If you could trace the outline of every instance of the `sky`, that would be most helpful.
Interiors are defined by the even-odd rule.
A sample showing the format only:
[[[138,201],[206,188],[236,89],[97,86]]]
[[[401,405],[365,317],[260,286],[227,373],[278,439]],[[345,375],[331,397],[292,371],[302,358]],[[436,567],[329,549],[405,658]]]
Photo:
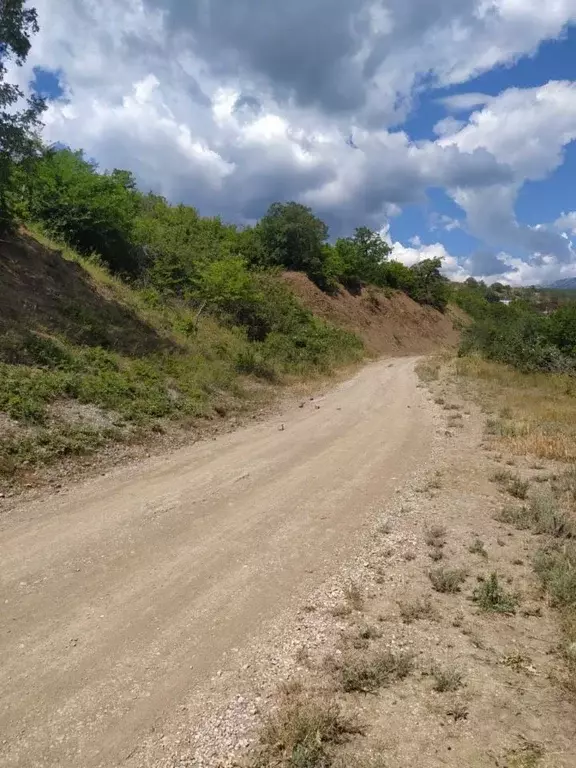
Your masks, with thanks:
[[[330,226],[331,237],[344,236],[363,224],[382,233],[393,244],[394,256],[408,265],[429,257],[442,257],[445,274],[458,281],[472,276],[514,284],[546,284],[576,274],[576,0],[333,0],[35,0],[40,27],[26,64],[9,70],[9,79],[47,98],[44,139],[81,149],[103,169],[124,168],[133,171],[141,188],[197,207],[199,212],[242,224],[256,221],[273,201],[294,200],[312,207]]]

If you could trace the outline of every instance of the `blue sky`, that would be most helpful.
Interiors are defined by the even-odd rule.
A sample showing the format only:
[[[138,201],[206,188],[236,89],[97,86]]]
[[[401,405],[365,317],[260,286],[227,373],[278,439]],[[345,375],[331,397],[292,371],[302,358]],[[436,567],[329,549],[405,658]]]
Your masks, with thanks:
[[[330,225],[333,236],[350,233],[356,225],[369,225],[390,239],[396,257],[408,263],[432,256],[443,258],[445,272],[455,280],[469,275],[519,284],[544,283],[576,274],[576,201],[574,191],[576,158],[576,0],[554,0],[546,5],[532,0],[293,0],[290,4],[236,0],[231,14],[229,0],[207,0],[192,4],[184,0],[36,0],[41,28],[25,66],[11,73],[20,84],[49,98],[44,138],[83,149],[103,167],[132,169],[142,187],[239,223],[255,221],[274,200],[295,199],[313,207]]]
[[[465,83],[451,88],[431,90],[420,99],[418,106],[402,126],[414,139],[434,139],[434,125],[448,114],[440,99],[454,94],[476,92],[494,96],[510,88],[526,89],[542,86],[552,80],[576,80],[576,27],[569,27],[558,39],[544,42],[533,55],[523,57],[510,65],[500,66]],[[563,164],[544,179],[537,181],[527,181],[520,190],[516,203],[516,212],[519,219],[529,225],[555,220],[560,213],[576,209],[576,146],[573,142],[565,147]],[[462,213],[449,197],[438,190],[431,190],[426,206],[408,206],[393,220],[391,231],[394,237],[406,242],[416,235],[425,243],[437,241],[437,231],[434,227],[435,215],[444,215],[454,219],[462,218]],[[441,241],[449,252],[461,258],[472,250],[482,249],[482,242],[458,227],[442,234]],[[473,109],[458,111],[458,119],[467,119]],[[514,255],[521,255],[521,250],[517,250]]]

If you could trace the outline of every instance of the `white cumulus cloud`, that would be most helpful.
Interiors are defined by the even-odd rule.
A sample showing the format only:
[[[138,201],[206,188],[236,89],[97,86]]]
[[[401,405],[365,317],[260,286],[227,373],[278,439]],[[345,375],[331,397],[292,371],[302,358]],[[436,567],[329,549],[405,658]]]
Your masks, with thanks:
[[[364,223],[379,230],[407,204],[425,201],[428,187],[444,187],[463,211],[463,217],[438,219],[438,230],[466,229],[492,248],[515,251],[536,270],[536,260],[553,259],[560,270],[575,256],[564,233],[573,234],[573,228],[553,222],[540,228],[526,227],[515,218],[515,198],[524,181],[543,179],[562,162],[564,149],[576,136],[576,84],[556,81],[531,89],[509,89],[494,97],[472,92],[442,97],[447,114],[436,123],[436,139],[416,141],[399,127],[425,87],[448,86],[535,52],[542,41],[557,38],[576,17],[576,0],[552,0],[544,5],[530,0],[302,0],[281,4],[258,0],[74,0],[36,0],[41,28],[25,66],[10,73],[26,88],[35,66],[57,72],[65,94],[51,103],[46,116],[45,139],[83,149],[104,168],[121,167],[133,170],[141,186],[236,221],[254,221],[273,200],[296,199],[316,207],[336,235]],[[443,253],[447,271],[459,280],[465,261]],[[445,248],[439,243],[421,248]]]

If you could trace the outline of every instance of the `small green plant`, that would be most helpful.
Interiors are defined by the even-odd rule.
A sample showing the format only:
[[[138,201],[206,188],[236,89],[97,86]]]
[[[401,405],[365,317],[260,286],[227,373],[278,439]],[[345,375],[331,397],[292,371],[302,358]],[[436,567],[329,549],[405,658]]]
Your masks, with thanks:
[[[473,594],[473,599],[482,611],[510,614],[514,614],[518,603],[517,597],[506,592],[500,585],[498,576],[496,572],[492,572],[488,578],[480,584]]]
[[[462,679],[462,675],[457,669],[444,669],[436,667],[432,673],[434,681],[433,690],[439,693],[450,692],[457,690],[463,685]]]
[[[462,585],[466,579],[467,573],[461,569],[454,569],[438,568],[433,570],[428,574],[433,587],[437,592],[444,593],[456,593],[460,591]]]
[[[486,559],[488,558],[488,554],[485,548],[484,542],[480,539],[477,536],[467,550],[472,554],[477,554],[482,557]]]

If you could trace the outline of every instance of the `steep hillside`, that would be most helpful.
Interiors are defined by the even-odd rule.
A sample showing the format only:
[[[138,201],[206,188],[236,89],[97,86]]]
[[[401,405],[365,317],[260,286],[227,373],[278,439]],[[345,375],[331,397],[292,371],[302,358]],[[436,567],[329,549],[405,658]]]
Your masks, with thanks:
[[[122,443],[139,444],[153,436],[185,431],[252,407],[255,390],[260,394],[274,384],[321,375],[363,357],[363,348],[359,338],[313,317],[278,280],[263,277],[257,310],[265,316],[269,330],[264,340],[250,341],[250,326],[242,327],[204,311],[202,303],[167,301],[153,290],[132,288],[95,263],[67,249],[57,249],[24,232],[0,241],[0,486],[24,474],[29,481],[36,481],[36,468],[71,456],[84,455]]]
[[[329,295],[323,292],[301,272],[286,272],[283,279],[295,294],[315,315],[356,334],[360,337],[369,353],[397,355],[422,354],[444,347],[453,347],[458,343],[459,333],[456,326],[465,320],[465,315],[457,308],[451,308],[445,315],[430,307],[416,303],[401,291],[385,291],[374,288],[363,289],[358,295],[354,295],[342,288],[336,295]]]

